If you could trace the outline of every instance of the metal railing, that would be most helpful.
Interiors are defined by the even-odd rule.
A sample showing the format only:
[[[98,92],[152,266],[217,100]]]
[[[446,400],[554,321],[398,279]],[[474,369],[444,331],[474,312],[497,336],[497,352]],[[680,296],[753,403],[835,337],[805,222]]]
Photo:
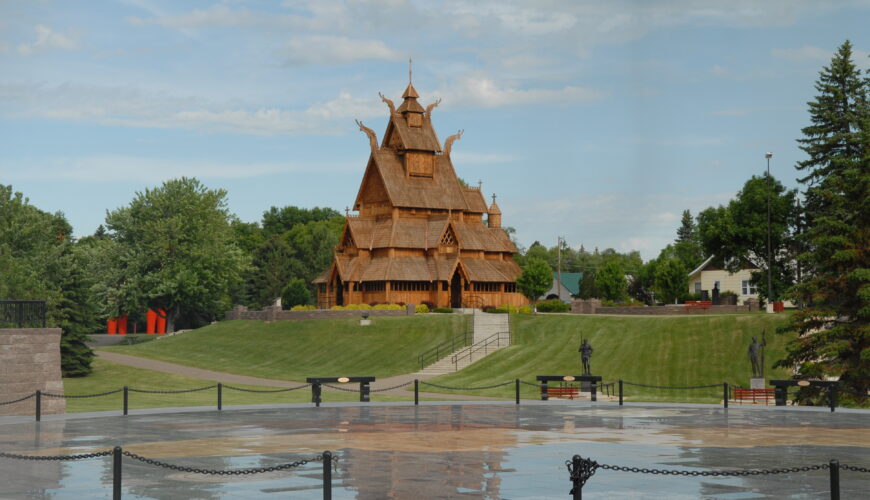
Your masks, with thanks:
[[[473,338],[473,333],[467,329],[464,333],[454,336],[449,340],[442,343],[430,349],[418,356],[418,363],[421,370],[430,365],[438,361],[449,354],[456,352],[457,349],[468,346]]]
[[[467,359],[469,364],[474,361],[474,354],[483,351],[483,355],[479,359],[488,355],[491,350],[493,351],[503,347],[511,345],[511,337],[510,330],[506,332],[498,332],[485,339],[467,347],[452,356],[451,361],[457,371],[459,363]]]
[[[0,300],[0,328],[46,328],[46,305],[45,301],[37,300]]]

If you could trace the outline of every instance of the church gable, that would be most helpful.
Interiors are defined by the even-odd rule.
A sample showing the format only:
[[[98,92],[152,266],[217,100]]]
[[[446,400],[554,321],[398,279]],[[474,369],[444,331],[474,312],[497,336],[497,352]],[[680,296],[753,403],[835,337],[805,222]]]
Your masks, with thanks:
[[[385,185],[380,171],[377,167],[373,158],[371,158],[361,183],[359,191],[354,207],[355,210],[361,210],[361,204],[377,204],[390,202],[390,198],[389,193]]]

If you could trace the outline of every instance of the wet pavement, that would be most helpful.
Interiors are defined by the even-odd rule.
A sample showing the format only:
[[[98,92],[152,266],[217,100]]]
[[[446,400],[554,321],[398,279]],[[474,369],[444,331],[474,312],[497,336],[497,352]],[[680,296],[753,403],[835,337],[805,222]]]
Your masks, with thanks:
[[[90,453],[121,445],[126,451],[173,464],[212,469],[266,467],[313,457],[327,449],[340,458],[333,476],[333,499],[450,498],[524,499],[569,498],[570,483],[564,462],[576,453],[612,465],[692,471],[785,468],[827,464],[833,457],[849,465],[870,468],[870,412],[798,408],[724,408],[706,405],[668,405],[525,401],[520,405],[486,402],[446,404],[331,404],[316,408],[306,405],[283,405],[278,408],[251,407],[217,410],[140,410],[128,416],[87,414],[49,415],[40,424],[21,417],[0,417],[0,452],[45,455]],[[583,489],[583,498],[693,498],[740,499],[775,498],[828,498],[829,476],[826,470],[732,478],[667,476],[598,470]],[[124,498],[322,498],[322,464],[313,462],[291,470],[247,476],[209,476],[160,468],[125,458],[123,468]],[[111,496],[111,457],[68,462],[36,462],[0,458],[0,498],[106,498]],[[840,471],[842,498],[865,498],[870,488],[870,473]]]

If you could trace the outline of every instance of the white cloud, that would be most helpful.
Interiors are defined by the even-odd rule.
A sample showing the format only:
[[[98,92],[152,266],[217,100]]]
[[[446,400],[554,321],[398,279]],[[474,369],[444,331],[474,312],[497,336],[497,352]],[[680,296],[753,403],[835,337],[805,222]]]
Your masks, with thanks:
[[[36,37],[35,42],[20,44],[17,49],[19,54],[24,55],[30,55],[36,52],[52,49],[69,50],[74,50],[78,48],[78,40],[76,37],[53,31],[52,29],[44,25],[40,24],[35,27]]]
[[[118,181],[137,182],[152,182],[156,179],[166,179],[184,176],[206,179],[234,179],[249,178],[290,172],[323,171],[337,171],[347,168],[335,165],[301,165],[290,163],[240,163],[129,156],[106,155],[88,157],[47,160],[37,164],[25,164],[9,161],[0,162],[0,177],[12,180],[46,179],[47,178],[89,182],[114,182]]]
[[[289,42],[286,49],[283,53],[285,62],[292,65],[319,65],[326,66],[350,63],[365,60],[375,60],[394,61],[404,59],[400,53],[388,47],[384,42],[377,40],[363,40],[332,36],[318,36],[297,37]]]
[[[483,107],[487,108],[545,103],[571,103],[592,102],[602,100],[607,96],[607,92],[575,86],[565,86],[561,88],[521,88],[498,82],[488,77],[481,75],[470,75],[459,78],[440,94],[444,96],[444,104],[453,107]]]
[[[804,61],[823,62],[830,61],[833,51],[812,46],[806,45],[800,48],[778,49],[772,49],[770,54],[776,57],[796,61]]]
[[[714,65],[710,70],[710,74],[714,76],[720,77],[725,76],[729,74],[729,70],[726,68],[722,66],[718,65]]]
[[[212,102],[193,96],[181,96],[159,91],[143,91],[137,88],[88,86],[69,84],[55,86],[0,83],[0,116],[20,116],[134,127],[182,129],[265,135],[283,134],[287,135],[336,134],[342,128],[339,122],[353,118],[365,118],[384,115],[385,109],[376,98],[366,99],[356,98],[342,91],[336,99],[312,105],[303,109],[284,109],[276,107],[247,108],[243,106]]]
[[[489,164],[502,164],[516,161],[519,159],[513,156],[499,153],[485,153],[465,152],[460,150],[451,152],[451,159],[455,165]]]

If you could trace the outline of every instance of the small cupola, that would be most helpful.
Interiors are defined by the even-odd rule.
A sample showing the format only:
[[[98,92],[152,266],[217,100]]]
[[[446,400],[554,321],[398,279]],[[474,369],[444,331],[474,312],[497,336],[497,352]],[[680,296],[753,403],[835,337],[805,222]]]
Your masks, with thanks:
[[[496,202],[496,196],[494,193],[492,196],[493,201],[488,210],[488,226],[491,228],[501,228],[501,219],[502,213]]]
[[[397,110],[406,120],[409,127],[422,127],[424,109],[417,101],[419,95],[412,83],[412,74],[409,60],[409,83],[402,96],[404,101]]]

